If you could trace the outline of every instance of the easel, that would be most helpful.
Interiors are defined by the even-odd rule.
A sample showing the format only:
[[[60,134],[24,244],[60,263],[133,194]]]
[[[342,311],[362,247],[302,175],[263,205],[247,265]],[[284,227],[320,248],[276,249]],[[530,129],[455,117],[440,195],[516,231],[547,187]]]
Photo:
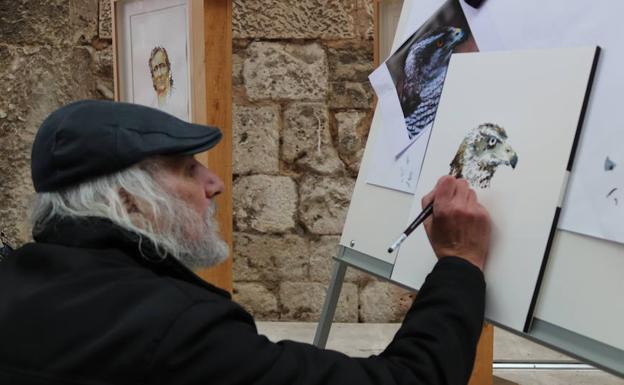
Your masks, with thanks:
[[[325,348],[347,267],[349,266],[364,271],[384,280],[389,280],[392,272],[392,265],[343,246],[339,246],[337,255],[334,260],[329,286],[313,342],[315,346]],[[390,49],[398,20],[397,11],[400,15],[402,1],[385,1],[383,5],[381,0],[374,0],[374,56],[375,66],[379,65],[381,55],[385,57]],[[493,326],[485,323],[477,349],[477,354],[473,371],[469,385],[493,385]],[[381,8],[385,6],[386,14],[382,16]]]
[[[328,289],[315,335],[313,344],[323,349],[326,345],[346,271],[347,267],[352,267],[363,271],[385,280],[389,280],[392,269],[391,265],[343,246],[339,246],[338,253],[334,260]],[[477,355],[472,375],[468,385],[493,385],[493,326],[485,323],[477,349]]]

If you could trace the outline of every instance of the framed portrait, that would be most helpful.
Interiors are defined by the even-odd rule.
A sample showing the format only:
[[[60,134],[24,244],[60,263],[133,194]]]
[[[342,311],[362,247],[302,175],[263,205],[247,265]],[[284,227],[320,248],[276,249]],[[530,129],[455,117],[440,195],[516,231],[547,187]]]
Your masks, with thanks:
[[[201,14],[197,8],[202,6],[202,2],[191,0],[112,0],[113,20],[113,36],[115,95],[116,100],[144,105],[162,110],[186,121],[195,121],[197,104],[193,100],[197,92],[193,90],[194,85],[201,87],[204,83],[194,78],[202,71],[201,60],[203,43],[197,40],[203,36],[203,28],[199,19],[194,15]]]

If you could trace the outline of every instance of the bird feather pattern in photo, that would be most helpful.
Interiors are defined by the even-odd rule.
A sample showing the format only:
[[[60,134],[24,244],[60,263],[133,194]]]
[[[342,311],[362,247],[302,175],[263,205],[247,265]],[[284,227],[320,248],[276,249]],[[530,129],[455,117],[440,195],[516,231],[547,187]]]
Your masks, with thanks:
[[[418,136],[434,119],[440,97],[445,76],[453,49],[465,39],[466,35],[462,29],[454,27],[444,27],[435,30],[412,44],[409,49],[403,69],[405,75],[402,88],[399,88],[401,105],[405,118],[409,139]]]
[[[470,130],[463,140],[455,156],[450,164],[450,174],[458,178],[463,178],[467,180],[472,187],[487,188],[489,187],[497,167],[501,165],[510,166],[515,170],[518,160],[518,156],[509,143],[507,143],[508,136],[504,128],[496,124],[488,123],[484,123]]]

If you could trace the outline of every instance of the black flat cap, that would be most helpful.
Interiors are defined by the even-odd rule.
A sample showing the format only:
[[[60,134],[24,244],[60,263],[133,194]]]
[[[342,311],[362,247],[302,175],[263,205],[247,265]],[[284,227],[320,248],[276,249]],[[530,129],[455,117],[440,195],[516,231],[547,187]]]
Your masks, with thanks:
[[[95,177],[113,173],[133,165],[150,156],[159,155],[191,155],[210,149],[220,141],[222,134],[218,128],[188,123],[159,110],[135,104],[94,100],[83,100],[66,105],[55,111],[47,117],[38,130],[33,144],[31,169],[34,187],[37,192],[57,191]]]

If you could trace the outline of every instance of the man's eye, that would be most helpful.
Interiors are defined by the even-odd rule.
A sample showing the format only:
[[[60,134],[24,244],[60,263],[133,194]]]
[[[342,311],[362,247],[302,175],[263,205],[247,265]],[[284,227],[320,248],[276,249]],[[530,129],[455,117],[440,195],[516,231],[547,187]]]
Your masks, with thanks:
[[[196,168],[196,166],[195,164],[191,164],[191,165],[187,167],[187,173],[189,176],[193,176],[195,172]]]
[[[496,138],[492,137],[491,137],[488,142],[488,147],[493,147],[497,144],[498,140]]]

